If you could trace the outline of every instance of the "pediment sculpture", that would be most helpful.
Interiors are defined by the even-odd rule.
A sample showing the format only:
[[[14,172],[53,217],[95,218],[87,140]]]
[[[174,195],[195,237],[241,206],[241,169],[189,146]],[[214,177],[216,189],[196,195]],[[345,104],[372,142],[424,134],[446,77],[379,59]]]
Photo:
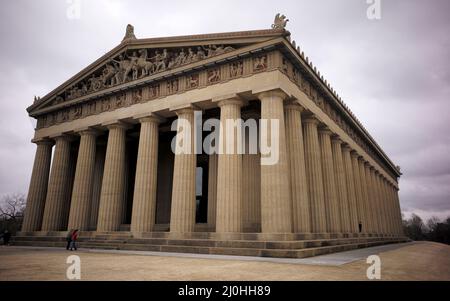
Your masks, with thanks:
[[[235,50],[234,47],[227,45],[202,45],[182,48],[166,49],[149,49],[145,48],[125,51],[107,61],[104,66],[83,80],[67,89],[63,95],[59,95],[53,100],[52,104],[60,103],[62,100],[71,100],[107,88],[136,80],[161,72],[192,63]]]

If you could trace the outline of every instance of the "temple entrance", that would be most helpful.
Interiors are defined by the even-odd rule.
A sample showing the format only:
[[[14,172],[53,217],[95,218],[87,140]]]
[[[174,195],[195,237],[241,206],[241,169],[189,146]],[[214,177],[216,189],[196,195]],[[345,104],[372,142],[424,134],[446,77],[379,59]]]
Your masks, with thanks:
[[[208,199],[208,171],[209,155],[202,154],[197,156],[196,181],[196,223],[207,223]]]

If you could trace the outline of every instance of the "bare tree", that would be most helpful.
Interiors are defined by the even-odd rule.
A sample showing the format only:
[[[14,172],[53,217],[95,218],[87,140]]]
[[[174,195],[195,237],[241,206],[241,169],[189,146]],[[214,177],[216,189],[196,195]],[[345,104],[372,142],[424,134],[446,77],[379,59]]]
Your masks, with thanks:
[[[25,211],[26,199],[23,194],[17,193],[18,194],[5,195],[0,202],[0,216],[5,220],[11,220],[15,221],[19,218],[23,217],[24,209]]]

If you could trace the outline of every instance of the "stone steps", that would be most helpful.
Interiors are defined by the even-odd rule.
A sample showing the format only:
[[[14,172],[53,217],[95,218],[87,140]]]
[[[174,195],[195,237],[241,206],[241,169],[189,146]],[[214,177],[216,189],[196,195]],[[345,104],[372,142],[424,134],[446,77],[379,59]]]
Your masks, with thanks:
[[[403,238],[369,237],[349,238],[321,239],[290,241],[228,240],[206,239],[170,239],[166,237],[162,238],[134,238],[129,235],[104,234],[87,237],[81,237],[77,245],[82,248],[122,250],[130,250],[164,252],[192,253],[203,254],[228,255],[272,257],[301,258],[373,246],[390,243],[403,242],[407,240]],[[53,247],[66,247],[65,237],[59,236],[16,236],[13,241],[14,245],[30,246]]]

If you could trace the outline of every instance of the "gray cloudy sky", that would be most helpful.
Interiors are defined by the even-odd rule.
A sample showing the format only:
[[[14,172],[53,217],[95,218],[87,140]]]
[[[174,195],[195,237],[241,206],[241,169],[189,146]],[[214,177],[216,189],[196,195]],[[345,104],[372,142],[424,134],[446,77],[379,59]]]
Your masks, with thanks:
[[[0,18],[1,41],[0,46],[0,109],[0,195],[27,191],[34,157],[35,146],[29,142],[33,135],[33,124],[24,109],[32,103],[34,95],[43,96],[119,43],[123,36],[126,24],[133,23],[137,37],[151,37],[259,29],[269,28],[276,12],[283,12],[290,20],[288,26],[293,38],[330,82],[393,161],[402,167],[403,176],[400,181],[401,208],[407,215],[414,211],[425,218],[435,215],[442,217],[450,215],[450,74],[449,70],[450,48],[450,0],[381,0],[381,20],[369,20],[366,16],[367,0],[263,1],[157,1],[81,0],[80,19],[70,19],[67,15],[70,0],[1,1]]]

